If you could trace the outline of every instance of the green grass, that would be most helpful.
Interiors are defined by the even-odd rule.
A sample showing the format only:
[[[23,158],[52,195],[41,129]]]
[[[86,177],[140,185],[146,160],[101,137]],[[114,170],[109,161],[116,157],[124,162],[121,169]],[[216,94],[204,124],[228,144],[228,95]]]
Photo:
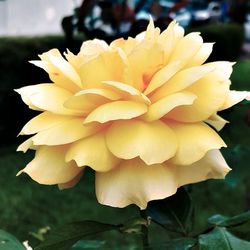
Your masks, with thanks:
[[[18,177],[15,176],[17,172],[25,166],[33,157],[32,152],[25,154],[15,152],[16,145],[8,145],[0,147],[0,228],[14,234],[21,240],[29,239],[33,245],[38,243],[30,234],[30,232],[37,232],[39,228],[49,226],[52,228],[65,223],[80,220],[99,220],[103,222],[119,224],[139,215],[138,210],[135,206],[130,206],[124,209],[117,209],[100,205],[96,200],[94,192],[94,177],[93,172],[87,171],[78,185],[71,189],[60,192],[56,186],[43,186],[36,183],[24,174]],[[246,112],[249,108],[249,104],[243,103],[223,114],[225,118],[229,120],[232,124],[226,126],[221,135],[230,147],[222,151],[226,159],[233,170],[228,176],[225,181],[211,180],[197,184],[192,185],[192,195],[195,205],[196,214],[195,221],[195,228],[198,232],[206,225],[208,217],[216,213],[220,213],[226,215],[234,215],[250,208],[250,186],[249,182],[250,172],[248,167],[250,160],[250,130],[245,121]],[[140,249],[138,242],[140,237],[134,237],[130,235],[124,236],[117,233],[110,233],[100,236],[107,241],[107,249],[132,250]],[[243,90],[250,89],[249,83],[250,65],[250,61],[241,61],[234,66],[235,71],[232,76],[233,89]],[[162,237],[162,233],[153,233],[154,239]]]

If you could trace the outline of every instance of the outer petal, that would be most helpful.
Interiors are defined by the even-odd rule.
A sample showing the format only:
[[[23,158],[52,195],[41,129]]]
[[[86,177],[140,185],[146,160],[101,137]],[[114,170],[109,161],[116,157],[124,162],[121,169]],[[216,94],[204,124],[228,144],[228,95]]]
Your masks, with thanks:
[[[108,130],[106,134],[107,145],[110,150],[113,154],[119,158],[126,159],[131,159],[139,156],[145,163],[150,164],[161,163],[167,160],[172,157],[175,153],[177,149],[177,142],[176,137],[172,130],[166,125],[162,122],[158,121],[147,123],[137,120],[133,120],[129,121],[116,121]]]
[[[195,57],[191,58],[190,62],[189,62],[185,65],[186,69],[188,67],[198,66],[201,65],[207,60],[211,53],[213,48],[213,44],[215,43],[204,43],[198,51],[194,56]]]
[[[216,114],[214,114],[211,116],[206,120],[205,121],[205,122],[213,127],[218,131],[219,131],[227,124],[225,123],[230,123],[218,115]]]
[[[186,69],[179,72],[175,75],[167,82],[160,88],[159,88],[151,98],[153,102],[158,100],[168,95],[175,93],[179,91],[183,91],[184,90],[196,82],[204,77],[209,73],[215,69],[214,67],[205,65],[201,65],[203,66],[199,66]]]
[[[183,92],[176,93],[165,97],[156,102],[149,106],[148,112],[142,116],[143,119],[148,121],[152,121],[160,119],[173,109],[178,106],[187,105],[191,105],[194,101],[196,99],[196,95],[192,94],[192,93],[183,91]]]
[[[32,119],[23,127],[20,133],[21,135],[25,135],[34,134],[40,131],[48,129],[68,120],[74,117],[59,115],[55,114],[45,111]]]
[[[203,41],[199,33],[194,32],[187,35],[185,37],[181,39],[175,48],[169,60],[169,62],[180,60],[182,64],[182,66],[185,66],[191,59],[200,49],[203,43]]]
[[[70,181],[65,183],[58,184],[58,188],[61,190],[71,188],[75,186],[80,180],[83,174],[84,168],[83,171],[82,171],[77,175]]]
[[[179,186],[181,186],[187,184],[199,182],[209,179],[213,178],[214,179],[219,179],[224,178],[227,173],[231,170],[228,166],[219,150],[211,150],[199,161],[198,161],[191,165],[185,166],[177,166],[177,171]]]
[[[67,148],[63,146],[51,147],[45,146],[41,146],[36,152],[36,156],[24,169],[20,171],[17,175],[21,174],[23,172],[27,173],[31,178],[41,184],[45,184],[50,185],[69,182],[81,172],[82,168],[77,167],[77,166],[74,162],[66,163],[64,159],[65,152]]]
[[[68,90],[74,92],[80,89],[81,85],[81,80],[79,76],[72,65],[63,58],[60,53],[57,49],[53,49],[39,56],[43,60],[41,61],[31,61],[33,64],[44,69],[49,74],[50,78],[55,84]]]
[[[121,162],[121,165],[106,173],[96,173],[96,193],[98,201],[102,204],[121,208],[134,203],[142,209],[146,209],[147,202],[151,200],[162,199],[174,194],[177,189],[177,183],[172,169],[160,164],[147,166],[145,163],[138,159],[133,159],[133,160]]]
[[[68,162],[74,159],[78,166],[88,166],[95,170],[99,172],[108,171],[116,166],[120,161],[120,159],[116,158],[108,149],[106,145],[105,138],[104,134],[101,133],[94,135],[76,142],[71,145],[66,155],[66,161]]]
[[[67,115],[77,115],[79,112],[65,108],[63,105],[66,100],[73,95],[72,94],[72,93],[68,91],[53,84],[36,84],[38,85],[33,85],[20,88],[20,89],[16,90],[21,96],[23,100],[26,104],[30,106],[30,104],[37,108],[41,110],[53,112],[52,113]]]
[[[81,118],[72,118],[74,119],[69,119],[52,127],[45,130],[39,132],[34,136],[32,140],[35,145],[60,145],[70,143],[93,134],[100,130],[102,128],[96,124],[84,125],[83,123],[83,119]]]
[[[116,102],[107,103],[97,108],[88,115],[85,120],[84,123],[97,122],[103,123],[114,120],[127,119],[129,119],[137,117],[147,112],[147,105],[145,104],[132,101],[114,101]]]
[[[226,98],[225,102],[221,108],[219,109],[222,110],[227,109],[244,100],[245,99],[250,101],[250,91],[233,91],[233,90],[229,92]]]
[[[167,117],[182,122],[197,122],[202,121],[208,119],[212,115],[217,112],[224,102],[226,97],[229,90],[229,86],[227,82],[223,82],[219,81],[217,77],[218,77],[217,73],[211,72],[209,75],[203,78],[188,88],[186,90],[191,92],[197,96],[197,98],[192,105],[186,106],[181,106],[174,109],[167,114]]]
[[[37,149],[37,146],[34,146],[32,139],[34,137],[32,137],[28,139],[18,146],[17,151],[21,151],[25,153],[26,153],[28,149],[35,149],[33,150]]]
[[[177,136],[179,143],[177,151],[175,156],[171,160],[174,164],[187,165],[191,164],[201,159],[209,150],[214,149],[218,149],[222,147],[226,147],[225,143],[215,131],[207,125],[203,123],[190,124],[172,123],[168,123]]]

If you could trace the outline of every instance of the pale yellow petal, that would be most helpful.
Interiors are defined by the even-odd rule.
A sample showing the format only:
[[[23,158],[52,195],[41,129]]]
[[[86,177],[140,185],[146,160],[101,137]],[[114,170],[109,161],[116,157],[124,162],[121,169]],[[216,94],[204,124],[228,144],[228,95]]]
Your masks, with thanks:
[[[82,171],[71,180],[69,182],[63,183],[58,184],[58,188],[61,190],[68,189],[74,187],[80,180],[83,174],[84,169],[82,169]]]
[[[168,95],[176,92],[181,91],[190,86],[207,75],[215,69],[213,66],[203,65],[186,69],[179,72],[175,75],[160,88],[156,91],[154,95],[150,98],[152,101],[156,101]]]
[[[182,38],[184,34],[184,31],[181,27],[180,30],[178,24],[176,24],[176,21],[172,21],[168,26],[166,30],[163,31],[160,35],[158,39],[158,43],[162,45],[162,47],[164,50],[164,64],[166,64],[173,50],[174,46],[174,45],[178,43],[178,40]]]
[[[82,55],[83,56],[83,60],[86,60],[85,58],[87,57],[88,58],[87,60],[89,60],[94,58],[103,52],[109,50],[109,46],[108,45],[105,41],[97,39],[93,39],[93,40],[84,41],[81,46],[80,51],[78,55]]]
[[[178,121],[185,122],[196,122],[203,121],[207,119],[212,115],[218,111],[225,101],[225,99],[229,90],[229,86],[227,82],[222,82],[218,80],[218,76],[216,72],[211,72],[206,76],[198,81],[194,84],[186,89],[186,90],[191,92],[197,96],[193,104],[188,106],[183,106],[177,107],[168,113],[167,117]]]
[[[29,61],[39,67],[43,68],[49,75],[50,78],[55,84],[72,92],[78,91],[80,89],[81,85],[81,80],[78,74],[72,65],[63,58],[60,53],[57,49],[53,49],[40,55],[38,56],[40,57],[42,61]]]
[[[175,153],[177,149],[177,139],[173,131],[166,125],[160,121],[156,121],[148,123],[142,121],[136,120],[132,120],[128,121],[118,121],[114,122],[108,130],[106,134],[106,139],[107,145],[109,149],[113,154],[119,158],[126,159],[131,159],[139,156],[145,163],[150,164],[161,163],[167,160],[172,157]]]
[[[33,145],[32,137],[26,140],[21,144],[18,146],[17,151],[21,151],[25,153],[28,151],[26,150],[33,149],[35,150],[37,147],[38,146]]]
[[[115,92],[107,89],[86,89],[78,92],[73,96],[68,99],[64,104],[65,107],[71,109],[78,110],[84,115],[88,114],[89,113],[94,109],[101,105],[111,101],[112,100],[118,100],[122,97]]]
[[[127,161],[123,161],[120,166],[108,172],[102,173],[96,173],[96,195],[99,203],[110,206],[122,208],[131,204],[135,204],[142,209],[146,208],[148,202],[152,200],[162,199],[172,195],[177,191],[177,186],[178,184],[172,169],[160,164],[152,165],[147,165],[139,159],[135,159]]]
[[[215,131],[207,125],[203,123],[195,123],[191,124],[179,123],[169,123],[168,124],[172,129],[175,133],[178,139],[179,144],[177,149],[176,154],[171,160],[172,163],[177,164],[184,165],[188,165],[193,163],[199,160],[210,150],[215,149],[219,149],[222,147],[226,147],[225,143]]]
[[[110,80],[117,81],[121,81],[123,77],[124,69],[124,62],[120,55],[120,54],[117,49],[116,51],[110,51],[104,52],[99,55],[93,59],[81,65],[80,70],[80,75],[83,85],[83,89],[94,88],[101,88],[104,86],[103,85],[102,81],[106,81]]]
[[[64,107],[63,105],[66,100],[72,96],[72,93],[68,91],[53,84],[39,84],[35,85],[27,86],[16,90],[21,96],[24,102],[28,105],[32,104],[34,106],[41,110],[48,111],[52,112],[53,113],[65,115],[77,115],[78,113],[77,111],[71,110]]]
[[[67,60],[74,68],[79,75],[79,71],[80,67],[83,63],[83,57],[78,55],[76,55],[71,52],[67,49],[65,53],[64,51],[64,55]]]
[[[32,140],[35,145],[60,145],[70,143],[80,139],[91,135],[95,133],[101,129],[99,125],[97,124],[92,124],[84,125],[83,122],[83,118],[72,118],[74,119],[69,119],[52,127],[45,130],[39,132],[34,136]]]
[[[231,90],[228,94],[225,101],[223,105],[220,109],[221,110],[227,109],[244,100],[245,99],[250,101],[250,91],[237,91]]]
[[[25,135],[34,134],[40,131],[48,129],[70,119],[74,117],[59,115],[45,111],[32,119],[23,127],[20,133],[20,135]]]
[[[104,123],[110,121],[124,119],[131,119],[139,116],[147,112],[147,105],[143,103],[140,103],[132,101],[114,101],[114,102],[103,104],[105,105],[100,106],[94,110],[88,115],[84,121],[85,125],[86,123],[95,122]]]
[[[220,131],[228,122],[229,124],[229,122],[221,117],[217,114],[215,114],[211,115],[206,121],[205,119],[205,122],[213,127],[218,131]]]
[[[150,82],[144,92],[145,95],[147,95],[154,91],[155,90],[160,87],[164,84],[179,70],[180,66],[180,61],[175,61],[169,64],[168,64],[158,71],[152,78]]]
[[[108,86],[113,90],[126,99],[130,99],[132,100],[144,102],[148,104],[150,104],[150,99],[138,90],[132,86],[125,84],[121,82],[113,81],[103,81],[104,84]]]
[[[233,65],[236,64],[231,62],[225,61],[216,61],[214,62],[206,63],[206,65],[211,66],[215,68],[216,78],[220,81],[228,81],[231,75],[233,70]]]
[[[185,66],[185,68],[196,66],[202,65],[208,58],[212,52],[214,43],[204,43],[198,51],[190,60]]]
[[[104,133],[99,133],[97,134],[78,141],[72,144],[69,149],[67,153],[65,158],[67,162],[73,160],[77,163],[78,166],[88,166],[95,170],[95,171],[102,172],[108,171],[115,167],[120,161],[120,159],[116,158],[109,150],[106,145]]]
[[[183,67],[184,66],[190,61],[190,60],[200,49],[203,43],[202,37],[199,35],[200,34],[195,32],[187,35],[178,42],[175,48],[170,57],[169,62],[180,60]]]
[[[65,151],[66,153],[67,148],[63,146],[51,147],[45,146],[41,146],[36,152],[35,158],[22,170],[16,175],[18,175],[24,172],[28,174],[31,178],[41,184],[45,184],[50,185],[69,182],[81,172],[83,169],[76,166],[75,162],[66,163],[64,159]]]
[[[209,179],[223,179],[227,173],[231,170],[228,166],[222,155],[219,150],[214,150],[207,152],[207,154],[199,161],[198,161],[191,165],[185,166],[176,166],[179,185],[180,186],[185,185],[187,184],[200,182]]]
[[[134,48],[128,56],[128,61],[129,59],[131,70],[132,68],[132,73],[134,85],[133,86],[142,92],[143,92],[151,80],[151,79],[156,72],[161,69],[164,64],[164,51],[161,45],[157,43],[153,43],[150,41],[145,41]]]
[[[176,107],[184,105],[191,105],[194,101],[196,99],[196,95],[192,94],[191,92],[183,91],[184,92],[180,92],[173,94],[172,94],[163,98],[149,106],[148,111],[148,112],[141,117],[143,119],[147,121],[152,121],[157,120],[161,118]]]
[[[146,30],[144,38],[146,40],[150,40],[154,39],[155,30],[154,23],[152,16],[150,15],[149,19],[149,23]]]
[[[71,64],[69,64],[63,57],[59,57],[51,55],[50,58],[51,63],[57,68],[61,71],[62,75],[63,74],[68,78],[74,83],[81,88],[82,87],[81,80],[79,76]]]

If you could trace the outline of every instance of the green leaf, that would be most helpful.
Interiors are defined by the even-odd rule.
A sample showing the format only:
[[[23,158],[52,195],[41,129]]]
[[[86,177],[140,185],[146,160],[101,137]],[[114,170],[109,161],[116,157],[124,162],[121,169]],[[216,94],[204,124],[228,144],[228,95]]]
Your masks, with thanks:
[[[200,235],[198,241],[199,239],[199,250],[245,250],[250,249],[250,242],[241,239],[236,237],[226,230],[226,228],[221,227],[217,227],[212,231],[206,234]]]
[[[219,226],[228,227],[232,227],[241,225],[249,221],[250,221],[250,210],[248,211],[232,217],[231,218],[220,215],[219,214],[215,215],[214,215],[208,219],[208,222],[211,224]]]
[[[105,241],[89,240],[81,240],[79,241],[75,244],[74,244],[70,250],[86,250],[95,249],[99,249],[105,245]]]
[[[19,242],[17,238],[10,234],[5,231],[1,230],[0,231],[0,250],[25,250],[25,247],[21,244],[23,243]]]
[[[84,237],[95,235],[106,231],[115,230],[119,230],[120,226],[116,225],[106,224],[98,222],[92,221],[84,221],[80,222],[76,222],[68,224],[67,224],[56,230],[52,231],[51,232],[47,239],[43,242],[37,247],[36,246],[35,250],[68,250],[75,243]]]
[[[169,231],[181,233],[183,235],[187,235],[189,230],[192,225],[193,206],[192,205],[191,199],[187,192],[184,188],[179,188],[176,194],[163,200],[150,201],[146,210],[147,215],[151,217],[153,221],[162,226]]]
[[[196,243],[197,241],[195,239],[191,238],[180,238],[171,240],[168,241],[160,244],[154,245],[152,245],[150,249],[149,247],[148,250],[153,248],[155,250],[167,250],[165,249],[174,250],[188,250],[192,248]]]

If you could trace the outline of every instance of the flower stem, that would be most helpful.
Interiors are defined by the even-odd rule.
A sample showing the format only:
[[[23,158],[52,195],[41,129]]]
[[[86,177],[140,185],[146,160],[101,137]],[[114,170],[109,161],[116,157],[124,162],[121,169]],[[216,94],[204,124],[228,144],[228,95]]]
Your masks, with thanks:
[[[141,226],[142,240],[143,250],[152,250],[152,249],[149,244],[148,226],[148,218],[146,214],[146,211],[144,210],[140,210],[140,214],[143,219],[146,220],[146,223],[142,225]]]

